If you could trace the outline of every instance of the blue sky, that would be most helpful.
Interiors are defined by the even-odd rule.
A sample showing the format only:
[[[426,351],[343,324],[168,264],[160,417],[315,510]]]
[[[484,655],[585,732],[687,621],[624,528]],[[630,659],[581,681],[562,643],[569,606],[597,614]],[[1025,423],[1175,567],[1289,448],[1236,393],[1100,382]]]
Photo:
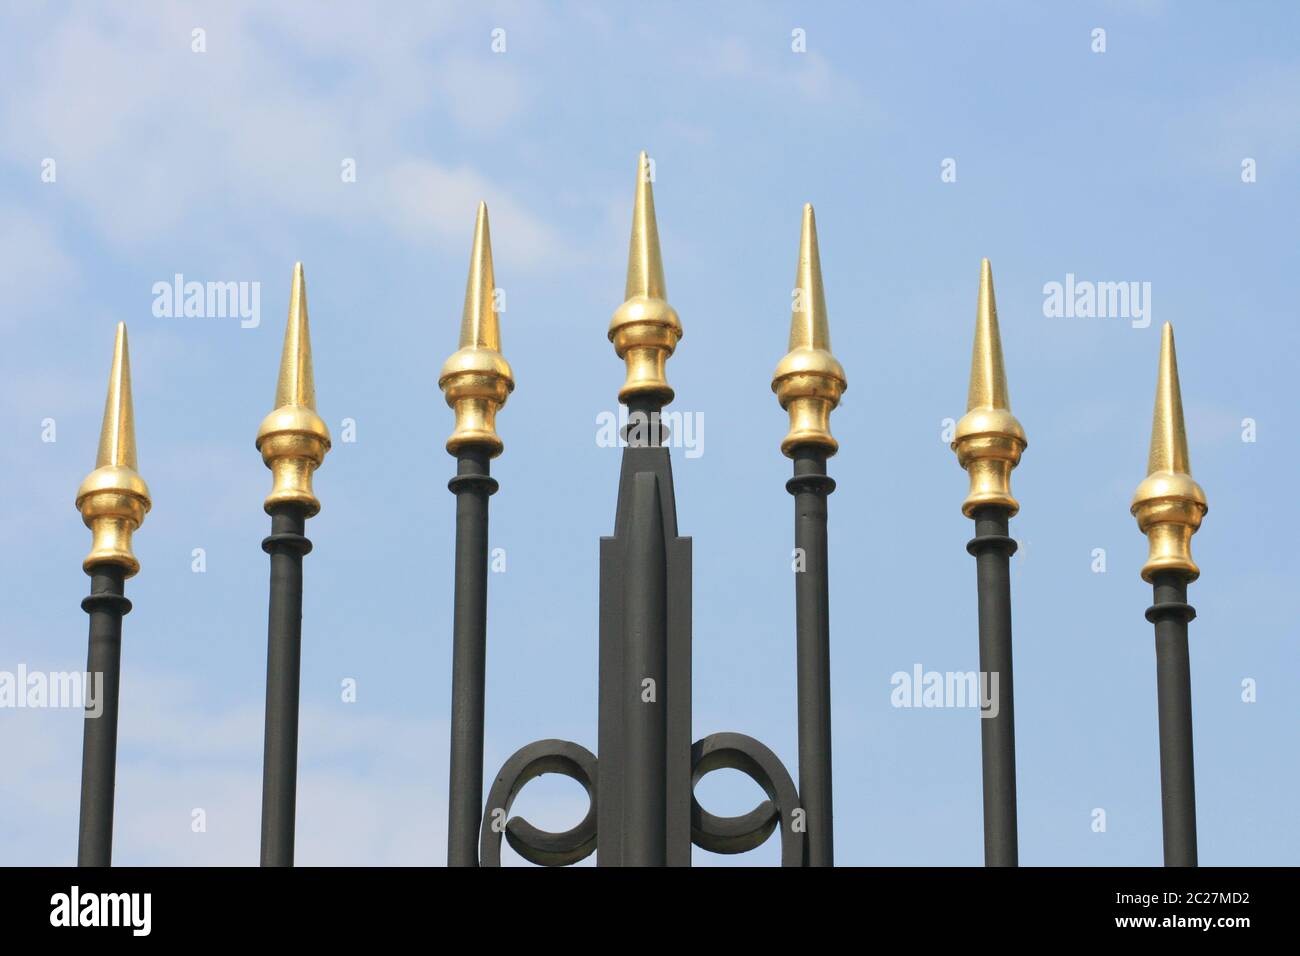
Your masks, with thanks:
[[[506,549],[507,571],[490,577],[486,773],[531,739],[557,736],[596,746],[597,540],[612,531],[619,453],[595,440],[623,377],[604,330],[622,297],[636,152],[650,151],[669,294],[686,332],[668,370],[679,410],[703,417],[703,455],[674,458],[680,528],[694,539],[694,736],[730,729],[761,738],[796,772],[790,464],[778,451],[786,423],[768,384],[785,347],[802,203],[815,203],[833,342],[850,384],[835,421],[830,547],[837,861],[849,864],[980,864],[979,720],[972,710],[891,707],[892,673],[977,669],[971,525],[958,510],[967,483],[941,431],[964,411],[980,256],[992,259],[1013,407],[1030,441],[1013,483],[1023,511],[1012,523],[1021,862],[1158,865],[1161,855],[1153,642],[1139,570],[1146,548],[1127,507],[1145,466],[1161,322],[1175,323],[1193,469],[1211,505],[1194,547],[1192,662],[1201,861],[1207,865],[1299,862],[1294,528],[1297,503],[1278,486],[1295,476],[1296,295],[1300,101],[1299,14],[1288,5],[1128,4],[509,4],[115,5],[103,10],[17,1],[0,13],[0,312],[4,498],[0,670],[84,667],[87,534],[72,504],[93,460],[116,321],[130,326],[140,467],[153,493],[125,627],[115,862],[252,864],[257,860],[265,654],[267,473],[252,440],[271,404],[293,261],[306,263],[319,408],[337,440],[320,473],[304,601],[299,863],[441,863],[444,857],[454,463],[441,447],[453,420],[435,384],[439,365],[455,346],[476,202],[491,208],[497,284],[508,292],[501,337],[518,385],[503,413],[490,545]],[[65,863],[75,860],[81,713],[52,710],[0,710],[0,862]],[[153,283],[186,279],[261,283],[261,322],[153,316]],[[1149,327],[1121,318],[1047,318],[1044,285],[1077,280],[1151,283]],[[585,812],[577,784],[550,777],[532,783],[515,807],[541,827],[567,828]],[[758,788],[728,771],[700,783],[701,802],[718,814],[750,810]],[[774,842],[743,858],[696,857],[697,863],[776,862]],[[357,680],[358,701],[339,700],[345,678]],[[338,441],[345,418],[356,421],[356,442]]]

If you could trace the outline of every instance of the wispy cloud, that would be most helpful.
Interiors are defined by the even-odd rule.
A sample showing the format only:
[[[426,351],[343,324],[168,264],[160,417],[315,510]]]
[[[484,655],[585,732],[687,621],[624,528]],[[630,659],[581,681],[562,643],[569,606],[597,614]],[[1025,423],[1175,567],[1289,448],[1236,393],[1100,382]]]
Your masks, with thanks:
[[[57,186],[84,208],[95,230],[113,245],[129,248],[171,242],[199,220],[210,231],[257,243],[242,213],[276,209],[341,225],[362,221],[397,224],[407,236],[463,246],[473,208],[481,197],[495,202],[511,223],[520,263],[539,265],[557,260],[563,249],[549,227],[480,170],[422,154],[409,135],[424,110],[440,111],[448,124],[480,136],[505,127],[527,99],[508,63],[496,69],[464,55],[445,61],[437,57],[437,36],[458,18],[454,4],[435,10],[405,9],[403,29],[395,29],[388,9],[335,6],[326,17],[315,7],[274,7],[237,3],[202,9],[123,7],[71,10],[37,41],[0,96],[0,154],[37,177],[45,156],[57,162]],[[357,183],[343,183],[343,163],[357,160]],[[195,29],[203,30],[204,53],[193,52]],[[285,53],[295,49],[310,65]]]

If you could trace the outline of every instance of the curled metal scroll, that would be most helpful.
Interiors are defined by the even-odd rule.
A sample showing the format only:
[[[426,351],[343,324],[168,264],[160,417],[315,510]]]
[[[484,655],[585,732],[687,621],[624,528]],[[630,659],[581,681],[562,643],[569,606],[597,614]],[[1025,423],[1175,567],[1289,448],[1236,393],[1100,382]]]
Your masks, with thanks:
[[[512,849],[532,863],[549,866],[569,865],[584,859],[596,849],[597,777],[597,758],[585,748],[572,742],[556,739],[547,739],[532,743],[518,750],[503,766],[490,789],[483,817],[480,838],[480,865],[484,867],[500,867],[502,830]],[[521,817],[509,817],[512,803],[529,781],[545,773],[557,773],[575,780],[586,790],[590,801],[588,812],[581,822],[569,830],[559,833],[541,830]]]
[[[798,793],[788,772],[772,751],[756,739],[738,733],[717,733],[699,740],[692,746],[692,788],[705,775],[717,769],[736,769],[746,774],[762,788],[769,798],[747,814],[733,817],[715,816],[702,808],[692,792],[691,817],[691,838],[693,843],[703,849],[721,854],[735,854],[749,851],[763,844],[779,825],[781,836],[781,866],[803,866],[804,832]]]

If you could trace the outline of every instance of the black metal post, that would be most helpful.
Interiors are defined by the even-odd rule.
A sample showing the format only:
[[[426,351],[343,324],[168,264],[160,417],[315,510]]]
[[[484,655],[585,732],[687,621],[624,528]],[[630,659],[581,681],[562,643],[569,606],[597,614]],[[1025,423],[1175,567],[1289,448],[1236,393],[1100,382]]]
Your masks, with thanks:
[[[1154,600],[1145,617],[1154,625],[1156,649],[1164,862],[1166,866],[1197,867],[1197,847],[1190,668],[1188,641],[1188,624],[1195,616],[1195,611],[1187,602],[1187,575],[1180,571],[1156,572],[1152,577]]]
[[[303,556],[311,551],[312,544],[304,535],[307,512],[301,504],[291,503],[272,506],[272,532],[261,544],[270,557],[270,584],[262,816],[261,866],[293,866],[294,857],[302,612]]]
[[[131,602],[124,597],[124,569],[114,565],[98,565],[91,574],[91,594],[82,601],[81,608],[89,614],[87,689],[97,688],[99,715],[87,713],[84,723],[78,857],[78,866],[106,867],[111,865],[119,691],[122,617],[131,610]]]
[[[785,485],[795,500],[795,544],[804,562],[796,575],[796,603],[799,782],[800,802],[806,814],[805,866],[833,866],[833,840],[828,564],[827,527],[827,497],[835,489],[835,481],[826,475],[826,450],[806,444],[795,449],[794,476]]]
[[[622,460],[614,536],[601,539],[598,789],[598,863],[602,866],[690,866],[691,835],[691,540],[678,536],[671,466],[660,414],[662,402],[650,397],[628,401],[629,420]]]
[[[456,497],[456,523],[451,724],[448,835],[448,866],[477,867],[482,806],[487,589],[489,497],[499,486],[490,476],[490,450],[479,446],[462,447],[457,456],[458,472],[448,485]]]
[[[661,866],[666,864],[667,841],[667,712],[663,695],[670,690],[666,682],[667,660],[667,565],[664,534],[656,476],[653,472],[636,473],[632,481],[631,515],[624,583],[624,704],[626,734],[624,866]]]
[[[985,866],[1018,866],[1010,581],[1010,556],[1016,552],[1016,543],[1008,534],[1009,509],[999,506],[984,506],[973,512],[977,532],[966,548],[977,559],[981,702],[981,729]],[[984,700],[983,687],[988,686],[988,700]]]

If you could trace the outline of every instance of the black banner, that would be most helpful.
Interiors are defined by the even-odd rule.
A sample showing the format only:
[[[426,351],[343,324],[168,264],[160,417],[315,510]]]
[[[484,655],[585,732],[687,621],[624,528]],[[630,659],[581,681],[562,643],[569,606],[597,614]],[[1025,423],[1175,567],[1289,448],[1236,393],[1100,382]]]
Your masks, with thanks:
[[[998,939],[1075,938],[1079,936],[1202,936],[1225,943],[1258,928],[1280,929],[1294,871],[1279,869],[865,869],[803,870],[797,874],[758,869],[704,868],[682,871],[577,868],[564,874],[432,869],[0,869],[6,940],[77,934],[79,938],[236,940],[290,938],[296,941],[399,940],[429,928],[496,926],[503,940],[545,927],[576,929],[602,914],[627,914],[631,893],[655,892],[656,914],[647,926],[626,926],[631,938],[653,939],[674,909],[695,928],[764,931],[790,919],[802,927],[815,920],[821,933],[842,930],[856,937],[914,932],[923,940],[987,937],[994,925]]]

